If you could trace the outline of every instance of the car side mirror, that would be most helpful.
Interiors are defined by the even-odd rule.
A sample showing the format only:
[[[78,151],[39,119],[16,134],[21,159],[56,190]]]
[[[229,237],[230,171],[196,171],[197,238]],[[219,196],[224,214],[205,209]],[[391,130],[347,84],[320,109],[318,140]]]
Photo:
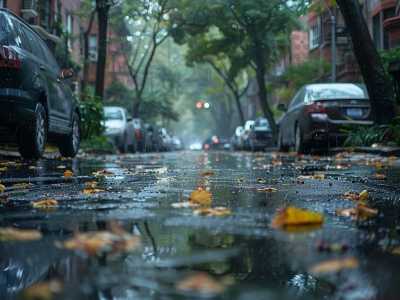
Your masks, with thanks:
[[[277,108],[279,108],[277,109],[283,112],[286,112],[287,110],[287,106],[283,103],[279,103]]]
[[[60,73],[60,74],[59,78],[63,80],[69,79],[73,77],[74,75],[74,73],[72,69],[62,69]]]
[[[132,116],[127,116],[127,121],[130,122],[134,119],[133,118]]]

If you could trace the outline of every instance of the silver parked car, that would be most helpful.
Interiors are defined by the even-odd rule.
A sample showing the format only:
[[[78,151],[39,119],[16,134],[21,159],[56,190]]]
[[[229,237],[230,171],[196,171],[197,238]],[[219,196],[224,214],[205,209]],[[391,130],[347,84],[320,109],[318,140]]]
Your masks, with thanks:
[[[133,152],[137,150],[133,124],[132,119],[128,114],[125,108],[114,106],[104,106],[104,116],[105,120],[104,124],[105,130],[105,135],[111,140],[121,153],[126,153],[129,149]]]

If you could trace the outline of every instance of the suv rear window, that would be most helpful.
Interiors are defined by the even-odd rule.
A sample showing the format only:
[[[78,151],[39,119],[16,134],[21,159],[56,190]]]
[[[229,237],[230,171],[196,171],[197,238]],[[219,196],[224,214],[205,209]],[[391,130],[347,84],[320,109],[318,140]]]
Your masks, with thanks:
[[[0,45],[9,45],[10,32],[10,28],[8,23],[6,15],[4,13],[0,12]]]

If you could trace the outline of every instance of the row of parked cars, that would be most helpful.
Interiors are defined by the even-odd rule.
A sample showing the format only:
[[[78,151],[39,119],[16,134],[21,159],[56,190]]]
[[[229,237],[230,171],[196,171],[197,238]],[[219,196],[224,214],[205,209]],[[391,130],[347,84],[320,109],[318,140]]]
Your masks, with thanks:
[[[125,108],[116,106],[104,106],[104,119],[105,134],[121,153],[125,153],[129,152],[133,153],[138,152],[151,152],[174,151],[183,149],[183,145],[181,141],[178,137],[170,135],[166,129],[151,124],[145,123],[140,118],[133,118],[130,116]]]
[[[308,153],[315,149],[342,146],[347,137],[346,131],[350,128],[356,126],[369,126],[373,124],[369,98],[365,86],[361,84],[336,83],[306,85],[298,91],[288,106],[281,104],[278,108],[284,112],[282,116],[277,122],[279,133],[277,139],[277,145],[280,151],[286,151],[292,149],[299,153]],[[255,120],[249,120],[242,126],[237,127],[231,141],[232,147],[236,150],[249,150],[253,151],[265,149],[274,145],[271,127],[265,118],[259,118]]]

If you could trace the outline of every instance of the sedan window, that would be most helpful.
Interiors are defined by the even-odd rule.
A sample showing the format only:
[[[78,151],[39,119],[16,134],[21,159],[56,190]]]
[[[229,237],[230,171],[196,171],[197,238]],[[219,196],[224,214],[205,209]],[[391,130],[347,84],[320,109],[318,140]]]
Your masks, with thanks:
[[[105,119],[108,120],[123,120],[123,116],[121,111],[119,110],[106,110],[105,113]]]

